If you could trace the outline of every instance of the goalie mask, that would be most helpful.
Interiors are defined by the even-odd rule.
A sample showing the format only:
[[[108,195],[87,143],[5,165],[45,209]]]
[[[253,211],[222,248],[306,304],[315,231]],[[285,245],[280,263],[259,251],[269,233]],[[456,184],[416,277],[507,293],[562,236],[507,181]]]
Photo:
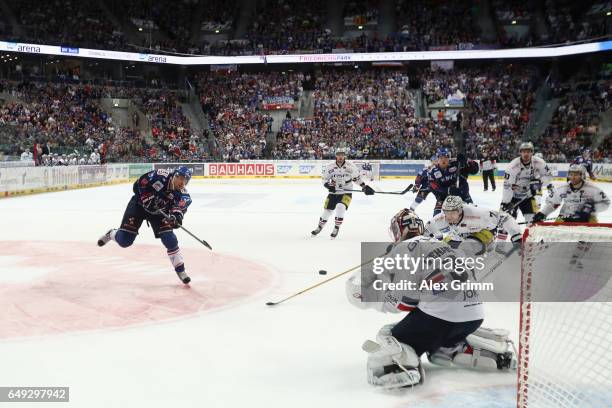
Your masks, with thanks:
[[[389,229],[390,234],[394,241],[395,242],[400,242],[424,234],[424,222],[411,210],[407,209],[403,209],[392,218]]]

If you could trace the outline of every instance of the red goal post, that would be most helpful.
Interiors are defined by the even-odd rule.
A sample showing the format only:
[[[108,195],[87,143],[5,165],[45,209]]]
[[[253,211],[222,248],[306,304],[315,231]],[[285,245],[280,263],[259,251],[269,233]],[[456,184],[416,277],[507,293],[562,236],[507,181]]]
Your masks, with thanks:
[[[517,408],[545,407],[567,408],[612,406],[612,278],[612,224],[560,223],[540,223],[525,229],[521,268],[520,319],[518,368]],[[541,295],[563,293],[562,302],[546,302],[537,300],[547,298]]]

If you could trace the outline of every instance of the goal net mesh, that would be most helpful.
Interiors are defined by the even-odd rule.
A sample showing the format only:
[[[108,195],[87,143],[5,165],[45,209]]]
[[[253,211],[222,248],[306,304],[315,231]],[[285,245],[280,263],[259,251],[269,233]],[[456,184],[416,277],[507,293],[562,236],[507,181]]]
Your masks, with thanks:
[[[522,263],[517,407],[563,407],[612,407],[612,302],[612,283],[610,278],[612,267],[612,224],[582,225],[543,224],[531,227],[526,231]]]

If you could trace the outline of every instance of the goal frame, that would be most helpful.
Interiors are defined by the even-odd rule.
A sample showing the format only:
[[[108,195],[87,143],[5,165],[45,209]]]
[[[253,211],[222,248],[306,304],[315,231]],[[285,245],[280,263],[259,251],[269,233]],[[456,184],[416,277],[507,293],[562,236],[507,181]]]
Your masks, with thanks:
[[[520,299],[519,332],[519,340],[517,362],[517,408],[528,408],[528,403],[529,388],[527,384],[529,377],[529,343],[532,324],[531,320],[532,310],[531,296],[530,291],[532,280],[531,271],[525,273],[524,269],[525,261],[525,244],[529,236],[530,229],[537,227],[585,227],[589,228],[596,227],[610,228],[612,231],[612,223],[582,223],[560,222],[539,222],[530,227],[526,228],[523,234],[521,260]]]

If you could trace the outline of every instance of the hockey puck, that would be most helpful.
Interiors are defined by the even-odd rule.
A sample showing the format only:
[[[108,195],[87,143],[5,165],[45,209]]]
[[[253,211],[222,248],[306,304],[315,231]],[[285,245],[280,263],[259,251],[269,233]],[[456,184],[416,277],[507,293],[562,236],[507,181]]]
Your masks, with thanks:
[[[319,270],[319,274],[322,275],[326,275],[327,273],[327,271],[325,270]]]

